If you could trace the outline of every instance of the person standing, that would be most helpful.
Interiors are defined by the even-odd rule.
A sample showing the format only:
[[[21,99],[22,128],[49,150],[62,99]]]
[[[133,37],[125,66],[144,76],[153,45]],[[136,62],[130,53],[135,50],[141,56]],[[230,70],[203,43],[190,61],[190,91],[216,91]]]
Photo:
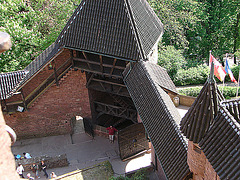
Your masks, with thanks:
[[[35,178],[40,178],[39,175],[39,165],[34,163],[33,164],[31,167],[32,170],[35,175]]]
[[[48,177],[48,175],[46,170],[47,166],[44,161],[43,162],[42,160],[40,165],[42,170],[43,170],[44,174],[44,177],[45,175],[47,179]]]
[[[107,129],[109,132],[109,140],[112,144],[114,141],[114,133],[118,131],[117,129],[112,126],[108,127]]]
[[[23,173],[24,169],[22,165],[22,164],[19,163],[17,168],[17,172],[21,178],[24,178]]]

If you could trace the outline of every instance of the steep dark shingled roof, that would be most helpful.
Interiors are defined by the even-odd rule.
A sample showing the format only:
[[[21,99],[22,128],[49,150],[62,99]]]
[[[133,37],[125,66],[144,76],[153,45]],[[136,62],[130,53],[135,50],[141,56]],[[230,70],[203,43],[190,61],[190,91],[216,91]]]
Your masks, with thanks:
[[[216,85],[215,81],[211,81],[207,80],[199,94],[199,95],[183,118],[182,119],[180,124],[181,128],[181,130],[183,133],[189,140],[195,142],[193,143],[198,143],[206,133],[218,111],[218,106],[220,103],[224,98],[219,90]]]
[[[234,118],[234,119],[238,121],[239,124],[240,122],[240,99],[236,99],[232,100],[228,100],[221,103],[223,107],[225,107],[228,111]]]
[[[226,108],[220,107],[219,111],[211,127],[205,136],[200,142],[199,145],[203,151],[211,165],[212,165],[215,171],[221,179],[230,179],[235,180],[240,179],[240,125],[227,110]]]
[[[18,88],[20,84],[23,80],[23,79],[28,73],[28,71],[15,71],[17,72],[1,73],[0,76],[0,92],[1,100],[6,99],[10,97],[15,93],[17,88]]]
[[[156,71],[155,66],[153,70],[152,67],[154,66],[149,65],[148,62],[144,62],[140,61],[132,68],[128,67],[124,72],[124,81],[133,100],[136,108],[140,116],[146,130],[149,136],[154,148],[157,156],[163,168],[167,178],[171,180],[182,179],[190,172],[187,162],[187,146],[176,122],[179,122],[181,118],[178,112],[170,98],[164,90],[159,85],[163,83],[155,77],[160,77],[160,75],[155,72],[161,72],[163,69],[159,67],[159,71]],[[169,82],[165,82],[166,84]]]
[[[27,81],[34,75],[43,67],[59,52],[62,48],[59,47],[59,44],[53,43],[46,49],[37,57],[27,66],[24,70],[29,72],[22,82],[21,81],[21,85],[25,83]]]
[[[83,0],[73,14],[57,39],[57,43],[59,43],[64,47],[72,49],[76,49],[104,55],[108,55],[114,57],[133,60],[145,59],[154,45],[157,43],[163,32],[163,28],[162,24],[156,15],[146,1],[147,0],[137,0],[139,1],[131,0]]]
[[[156,64],[154,64],[150,62],[145,63],[143,62],[146,67],[150,72],[151,70],[151,74],[154,76],[151,76],[153,81],[156,83],[161,87],[171,91],[175,93],[177,93],[177,90],[175,85],[168,74],[165,68],[163,68],[160,66]]]

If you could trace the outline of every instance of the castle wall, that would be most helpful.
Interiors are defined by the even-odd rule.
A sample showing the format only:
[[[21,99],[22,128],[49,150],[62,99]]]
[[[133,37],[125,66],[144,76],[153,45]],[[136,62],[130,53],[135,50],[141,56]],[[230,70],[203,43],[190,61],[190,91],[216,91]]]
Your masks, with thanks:
[[[214,170],[209,162],[203,152],[197,144],[195,144],[191,141],[189,141],[188,144],[188,154],[187,161],[191,172],[193,172],[193,180],[220,180],[219,176],[217,176],[217,174]]]
[[[28,111],[21,112],[17,112],[13,114],[6,114],[5,116],[6,124],[13,128],[19,138],[23,138],[40,137],[44,136],[65,134],[72,133],[73,129],[72,122],[77,115],[85,118],[91,118],[91,113],[89,101],[88,90],[86,87],[86,78],[85,73],[83,73],[79,70],[70,70],[60,81],[57,87],[55,83],[43,93],[38,98],[28,109]],[[42,81],[46,78],[46,73],[43,73],[48,69],[44,69],[43,71],[36,76],[28,83],[26,87],[34,86],[35,82],[38,83],[39,79]],[[66,55],[65,53],[57,57],[55,61],[63,61]]]

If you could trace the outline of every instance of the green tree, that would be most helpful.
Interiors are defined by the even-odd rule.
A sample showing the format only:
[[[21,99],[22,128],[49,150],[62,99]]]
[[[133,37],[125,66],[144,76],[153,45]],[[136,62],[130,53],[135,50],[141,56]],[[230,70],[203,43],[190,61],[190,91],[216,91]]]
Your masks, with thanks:
[[[159,48],[158,65],[159,65],[167,70],[168,73],[172,80],[175,76],[176,75],[178,70],[182,68],[186,65],[186,62],[184,57],[182,54],[182,50],[176,50],[174,46],[162,46]]]
[[[13,46],[10,50],[5,52],[0,55],[1,60],[0,63],[0,72],[5,72],[19,70],[23,69],[40,53],[56,40],[57,37],[69,18],[72,14],[76,7],[76,4],[79,4],[81,0],[13,0],[0,0],[0,14],[1,12],[0,21],[0,31],[4,31],[10,34],[12,41]]]
[[[194,14],[198,7],[198,3],[194,1],[190,0],[171,0],[173,1],[165,0],[148,0],[149,3],[162,22],[164,26],[164,32],[162,42],[163,40],[164,45],[169,45],[173,46],[178,49],[182,49],[184,50],[188,48],[189,42],[186,35],[187,35],[187,31],[190,30],[194,29],[196,23],[198,19],[197,18]]]

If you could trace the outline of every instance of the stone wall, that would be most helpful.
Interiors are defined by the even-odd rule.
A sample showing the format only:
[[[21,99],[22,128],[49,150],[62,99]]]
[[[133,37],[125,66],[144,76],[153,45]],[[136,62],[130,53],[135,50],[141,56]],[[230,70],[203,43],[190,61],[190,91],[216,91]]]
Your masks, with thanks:
[[[41,161],[43,160],[47,166],[47,169],[57,168],[60,167],[64,167],[69,165],[66,154],[61,154],[63,155],[53,156],[55,157],[45,156],[37,157],[28,159],[16,160],[16,167],[17,167],[19,163],[23,165],[25,171],[30,171],[31,169],[32,164],[35,164],[33,163],[40,165]]]
[[[180,105],[186,106],[190,107],[194,102],[196,98],[195,97],[180,95],[178,95],[178,96],[180,100]]]
[[[17,112],[13,114],[9,114],[5,115],[6,122],[9,126],[13,128],[19,138],[27,138],[40,137],[52,135],[58,135],[72,133],[73,129],[72,124],[72,120],[76,116],[80,116],[84,118],[91,118],[91,113],[89,101],[88,90],[86,87],[86,78],[85,73],[83,73],[79,70],[70,70],[65,77],[61,79],[59,87],[54,84],[31,105],[28,111],[22,112]]]

